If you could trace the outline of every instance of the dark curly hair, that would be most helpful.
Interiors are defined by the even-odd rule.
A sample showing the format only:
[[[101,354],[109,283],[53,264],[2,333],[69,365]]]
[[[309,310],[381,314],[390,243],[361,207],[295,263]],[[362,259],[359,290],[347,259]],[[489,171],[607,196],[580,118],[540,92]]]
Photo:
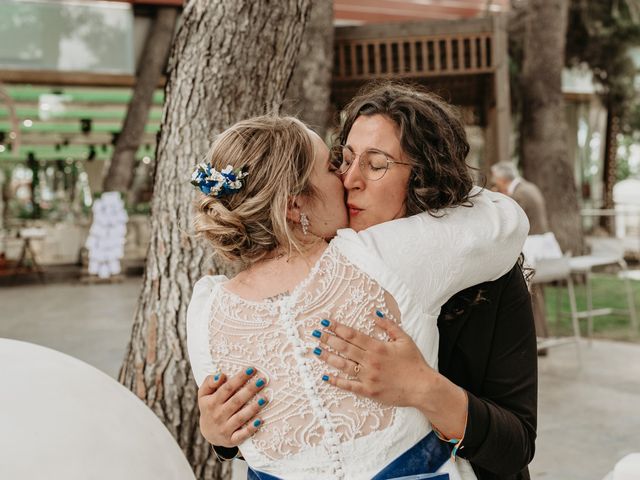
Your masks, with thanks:
[[[473,184],[471,169],[465,162],[470,149],[465,130],[457,109],[438,96],[417,85],[392,81],[370,83],[365,86],[343,110],[341,126],[337,140],[341,145],[346,144],[349,133],[356,119],[362,115],[385,115],[399,127],[401,147],[413,164],[406,202],[406,215],[412,215],[427,211],[433,215],[440,209],[462,205],[469,206]],[[442,309],[442,317],[447,321],[463,314],[465,310],[488,300],[484,297],[485,290],[476,285],[456,294]]]
[[[384,115],[396,123],[400,130],[401,146],[403,150],[413,163],[406,203],[406,214],[411,215],[426,211],[432,214],[440,209],[469,203],[473,180],[466,159],[470,148],[462,121],[456,109],[438,96],[427,91],[422,86],[403,83],[386,81],[381,83],[377,82],[366,85],[344,109],[337,142],[342,145],[346,144],[349,133],[356,119],[362,115]]]

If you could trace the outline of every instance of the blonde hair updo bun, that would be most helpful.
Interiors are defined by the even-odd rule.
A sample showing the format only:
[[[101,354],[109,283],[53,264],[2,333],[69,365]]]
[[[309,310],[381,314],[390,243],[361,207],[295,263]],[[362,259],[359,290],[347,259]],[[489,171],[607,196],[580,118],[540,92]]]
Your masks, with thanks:
[[[228,166],[248,172],[248,176],[242,180],[243,187],[229,195],[217,198],[200,193],[196,205],[197,210],[194,221],[195,232],[206,239],[218,254],[227,260],[248,266],[264,258],[277,249],[283,247],[289,251],[302,251],[306,245],[293,234],[292,227],[287,220],[287,207],[292,195],[315,195],[309,180],[313,169],[314,147],[307,127],[297,118],[268,115],[242,120],[223,132],[217,137],[205,159],[216,170],[221,171]]]

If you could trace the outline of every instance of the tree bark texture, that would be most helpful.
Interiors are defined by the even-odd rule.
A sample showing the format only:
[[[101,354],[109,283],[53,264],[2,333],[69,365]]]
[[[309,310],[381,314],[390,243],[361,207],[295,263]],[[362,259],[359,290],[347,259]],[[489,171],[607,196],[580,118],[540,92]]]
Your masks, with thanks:
[[[119,191],[123,193],[127,192],[131,185],[134,177],[136,160],[136,154],[142,139],[155,92],[164,70],[169,52],[178,15],[178,9],[171,7],[159,7],[150,28],[139,63],[135,87],[127,111],[121,132],[118,137],[110,164],[103,183],[103,191]]]
[[[197,388],[191,373],[186,343],[185,320],[193,284],[205,274],[229,273],[223,264],[212,258],[211,251],[191,234],[192,203],[196,194],[190,180],[192,169],[203,158],[216,134],[239,120],[267,112],[279,111],[294,67],[310,7],[310,0],[283,0],[276,2],[265,0],[191,0],[186,5],[170,56],[161,134],[158,142],[151,221],[152,232],[142,289],[134,319],[131,337],[119,380],[150,406],[176,438],[191,464],[197,477],[208,480],[228,477],[229,467],[216,463],[209,444],[201,437],[198,428]]]
[[[334,37],[333,16],[333,0],[316,0],[312,5],[307,26],[304,33],[295,69],[285,97],[282,111],[298,117],[324,138],[326,133],[329,117],[333,55],[333,41]]]
[[[582,233],[574,175],[573,161],[568,157],[567,131],[564,102],[561,85],[561,76],[563,67],[568,8],[568,0],[530,0],[527,5],[524,41],[524,55],[521,79],[522,105],[521,139],[523,176],[537,185],[545,196],[551,228],[563,249],[572,251],[574,255],[582,253]]]
[[[603,209],[612,209],[615,207],[613,199],[613,187],[617,180],[617,138],[620,128],[620,121],[612,101],[607,102],[607,118],[605,140],[604,158],[602,175],[603,185]],[[600,226],[607,230],[613,236],[615,232],[615,216],[600,216]]]

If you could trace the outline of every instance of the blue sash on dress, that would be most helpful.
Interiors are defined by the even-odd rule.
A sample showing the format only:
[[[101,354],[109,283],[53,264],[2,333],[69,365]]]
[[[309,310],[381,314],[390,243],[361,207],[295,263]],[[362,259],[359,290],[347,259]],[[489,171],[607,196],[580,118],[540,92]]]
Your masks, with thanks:
[[[438,439],[434,432],[431,432],[415,445],[394,460],[373,477],[372,480],[428,479],[433,480],[449,480],[449,475],[445,473],[435,473],[449,458],[451,453],[448,445]],[[279,478],[269,474],[253,470],[249,467],[248,471],[247,480],[280,480]]]

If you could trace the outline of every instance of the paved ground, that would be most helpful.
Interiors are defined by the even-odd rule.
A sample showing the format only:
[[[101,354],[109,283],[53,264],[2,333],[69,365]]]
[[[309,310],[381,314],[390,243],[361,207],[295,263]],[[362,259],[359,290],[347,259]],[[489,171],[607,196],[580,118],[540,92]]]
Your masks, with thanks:
[[[586,343],[582,346],[583,360],[582,367],[578,364],[574,346],[559,347],[551,351],[549,357],[540,360],[539,411],[538,439],[536,456],[531,466],[532,478],[537,479],[579,480],[602,479],[613,467],[617,461],[628,453],[640,452],[640,345],[606,341],[594,341],[590,348]]]
[[[0,336],[27,341],[49,347],[71,355],[88,363],[116,378],[131,330],[131,323],[141,283],[139,278],[132,278],[118,284],[86,285],[78,283],[34,284],[28,286],[0,287]]]
[[[539,433],[536,457],[531,467],[532,478],[543,480],[601,480],[619,459],[629,452],[640,451],[640,345],[598,341],[591,346],[583,345],[583,364],[578,364],[574,345],[553,349],[548,358],[541,358],[540,365]],[[28,341],[57,349],[83,360],[116,377],[130,333],[130,326],[140,285],[140,279],[130,279],[121,284],[109,285],[51,284],[0,288],[0,336]]]

